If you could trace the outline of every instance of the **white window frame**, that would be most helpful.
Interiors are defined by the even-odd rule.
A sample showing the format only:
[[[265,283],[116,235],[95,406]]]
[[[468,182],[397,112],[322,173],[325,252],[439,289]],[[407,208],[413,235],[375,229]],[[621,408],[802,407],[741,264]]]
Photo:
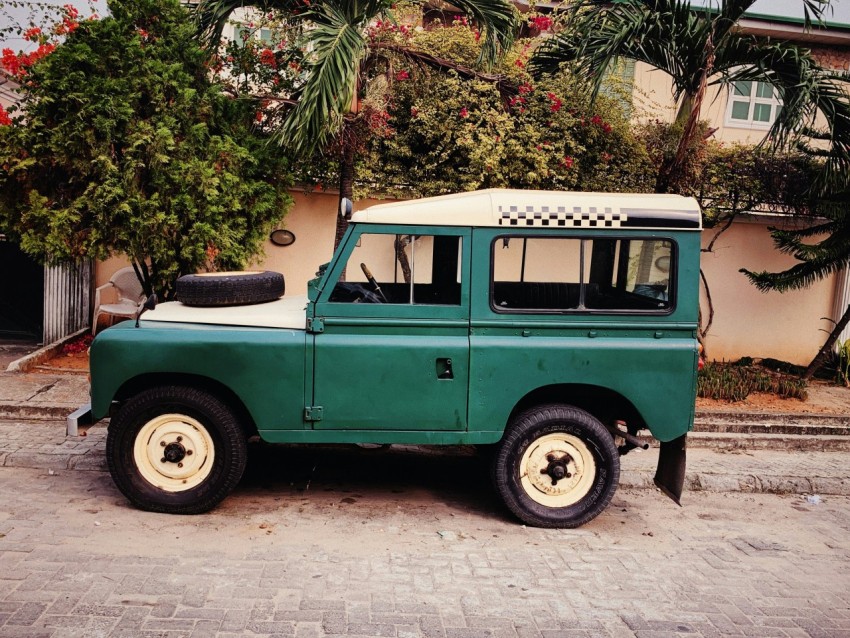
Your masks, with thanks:
[[[726,127],[768,131],[773,124],[777,114],[782,105],[777,89],[767,82],[748,80],[750,84],[750,96],[735,95],[737,82],[730,84],[728,93],[725,123]],[[754,120],[753,116],[756,105],[767,105],[771,107],[771,118],[768,122]],[[748,118],[744,120],[732,117],[732,110],[735,103],[748,103]],[[772,97],[758,97],[758,85],[766,85],[772,88]]]

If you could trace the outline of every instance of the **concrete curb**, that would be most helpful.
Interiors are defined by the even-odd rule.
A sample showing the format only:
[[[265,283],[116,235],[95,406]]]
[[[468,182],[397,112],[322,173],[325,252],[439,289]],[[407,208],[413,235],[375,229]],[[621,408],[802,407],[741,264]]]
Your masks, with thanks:
[[[30,404],[26,402],[0,402],[0,419],[11,420],[31,420],[38,421],[64,419],[79,406],[62,405]]]
[[[850,478],[846,479],[827,477],[777,477],[773,476],[713,474],[709,473],[686,473],[684,493],[700,491],[726,493],[730,492],[807,495],[814,494],[840,496],[850,496]],[[644,489],[654,489],[654,473],[641,470],[636,471],[623,471],[619,484],[621,488]]]
[[[72,340],[88,332],[91,328],[86,328],[65,337],[53,343],[43,347],[21,358],[11,362],[6,369],[7,372],[28,372],[41,363],[54,357],[61,347]]]

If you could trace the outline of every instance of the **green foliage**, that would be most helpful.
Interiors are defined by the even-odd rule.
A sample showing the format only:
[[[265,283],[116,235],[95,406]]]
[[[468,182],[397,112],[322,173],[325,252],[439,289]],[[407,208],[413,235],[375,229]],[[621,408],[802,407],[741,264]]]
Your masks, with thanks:
[[[23,88],[27,114],[17,116],[14,125],[0,127],[0,226],[19,240],[24,251],[47,261],[74,260],[87,257],[102,259],[119,252],[128,256],[137,268],[146,290],[170,298],[176,278],[206,265],[227,269],[243,267],[258,251],[271,226],[284,215],[291,201],[285,190],[288,183],[287,161],[277,149],[270,149],[253,128],[256,103],[228,99],[210,79],[209,58],[193,40],[194,29],[176,0],[113,0],[109,5],[110,18],[83,22],[54,52],[31,67]]]
[[[706,226],[710,227],[729,216],[744,212],[768,210],[773,213],[784,213],[801,218],[812,215],[814,205],[811,194],[811,188],[819,167],[810,157],[799,153],[772,153],[760,147],[741,145],[725,146],[715,143],[708,145],[700,183],[700,192],[695,194],[703,207]]]
[[[742,401],[753,392],[760,392],[774,394],[784,398],[793,398],[804,400],[808,397],[805,381],[778,374],[773,374],[759,367],[750,365],[734,365],[708,361],[698,375],[697,395],[701,397],[734,402]]]
[[[393,60],[389,69],[380,71],[391,76],[392,82],[382,86],[389,130],[372,138],[358,164],[358,195],[385,195],[408,198],[494,187],[564,190],[643,191],[651,188],[655,173],[644,147],[632,132],[622,101],[615,96],[600,96],[591,108],[588,87],[565,72],[535,84],[523,68],[531,44],[523,40],[508,51],[501,65],[493,69],[495,76],[519,88],[506,95],[498,82],[483,78],[468,78],[453,70],[438,74],[403,57]],[[409,46],[464,66],[478,58],[480,46],[475,33],[463,24],[414,33]]]
[[[837,382],[847,387],[850,387],[850,339],[841,343],[837,353],[838,357],[837,370]]]

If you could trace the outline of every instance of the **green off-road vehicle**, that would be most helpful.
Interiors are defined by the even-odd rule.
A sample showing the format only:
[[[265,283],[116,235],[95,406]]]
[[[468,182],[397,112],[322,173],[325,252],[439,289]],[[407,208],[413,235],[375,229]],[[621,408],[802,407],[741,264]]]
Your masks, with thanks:
[[[217,505],[238,483],[246,465],[246,441],[253,434],[270,443],[356,443],[490,446],[495,487],[511,513],[532,526],[577,527],[597,516],[609,503],[618,485],[621,454],[642,443],[637,432],[646,428],[661,444],[656,484],[678,503],[684,480],[686,433],[692,428],[699,354],[696,336],[701,217],[696,201],[680,196],[490,190],[374,206],[356,213],[331,263],[321,266],[305,297],[282,296],[284,280],[276,273],[197,275],[178,282],[178,302],[163,303],[145,314],[138,327],[129,321],[99,333],[91,349],[92,402],[69,417],[69,434],[79,425],[110,416],[106,458],[115,483],[135,506],[163,513],[202,513]]]

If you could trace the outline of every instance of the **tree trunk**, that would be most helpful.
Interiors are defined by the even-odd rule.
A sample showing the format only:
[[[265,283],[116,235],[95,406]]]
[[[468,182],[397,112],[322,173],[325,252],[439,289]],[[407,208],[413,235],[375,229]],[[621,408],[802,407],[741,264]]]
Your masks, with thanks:
[[[833,330],[824,344],[806,369],[802,378],[806,381],[811,380],[814,375],[826,362],[840,334],[850,322],[850,306],[849,304],[842,317],[835,325]]]
[[[340,156],[339,172],[340,176],[339,189],[340,201],[340,206],[344,197],[353,201],[353,187],[355,152],[355,144],[351,141],[347,141],[345,133],[343,130],[342,139],[343,146]],[[338,247],[349,225],[350,216],[345,216],[337,214],[336,229],[334,244],[334,251]]]
[[[681,190],[686,165],[697,131],[702,105],[706,91],[708,77],[712,74],[715,57],[714,52],[713,27],[711,33],[704,46],[705,64],[701,72],[699,83],[694,94],[685,94],[674,125],[682,128],[677,148],[673,156],[669,161],[665,161],[659,174],[657,185],[657,192],[669,192],[676,193]]]
[[[688,124],[694,117],[698,118],[699,114],[694,115],[694,96],[686,94],[683,98],[672,127],[681,129],[680,137],[675,150],[672,154],[665,153],[659,168],[655,189],[655,193],[663,193],[674,192],[681,179],[677,172],[681,172],[680,157],[680,149],[689,147],[692,140],[685,140],[685,134],[688,128]]]

